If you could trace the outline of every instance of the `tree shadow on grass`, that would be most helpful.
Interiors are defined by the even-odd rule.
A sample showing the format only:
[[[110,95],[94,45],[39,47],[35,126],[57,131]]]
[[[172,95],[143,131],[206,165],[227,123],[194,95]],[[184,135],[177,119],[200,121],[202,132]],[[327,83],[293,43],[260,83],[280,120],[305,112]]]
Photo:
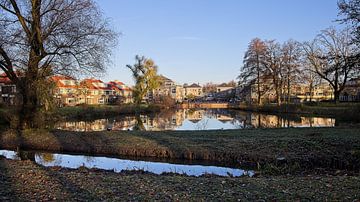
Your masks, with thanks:
[[[0,201],[11,201],[34,200],[38,201],[49,200],[58,200],[62,199],[67,200],[87,200],[100,201],[100,198],[90,190],[84,188],[79,177],[83,177],[85,176],[73,175],[65,175],[64,172],[57,171],[59,170],[47,168],[32,162],[35,158],[35,153],[31,152],[25,152],[21,151],[20,155],[23,161],[15,160],[10,160],[0,159],[0,171],[1,169],[0,178],[1,185],[0,194]],[[23,159],[25,158],[29,158],[29,160]]]
[[[0,191],[0,201],[8,201],[12,200],[17,201],[20,199],[17,197],[16,190],[12,182],[12,180],[10,172],[10,168],[9,168],[5,159],[6,158],[4,158],[0,156],[0,182],[1,186]]]

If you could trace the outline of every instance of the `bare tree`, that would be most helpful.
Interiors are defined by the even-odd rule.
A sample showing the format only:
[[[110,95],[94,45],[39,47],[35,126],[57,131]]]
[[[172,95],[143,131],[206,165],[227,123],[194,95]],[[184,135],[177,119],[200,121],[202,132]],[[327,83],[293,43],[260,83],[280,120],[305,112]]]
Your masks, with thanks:
[[[16,84],[22,96],[22,103],[20,113],[22,127],[37,127],[42,123],[36,123],[36,118],[39,117],[43,103],[41,98],[42,90],[49,90],[45,88],[37,88],[48,81],[48,77],[55,74],[73,74],[103,72],[108,58],[111,46],[115,44],[116,33],[109,28],[109,24],[103,17],[96,4],[93,0],[0,0],[0,69],[4,71],[9,78]],[[20,71],[17,75],[16,71]]]
[[[339,0],[338,2],[338,6],[340,10],[340,15],[342,15],[345,17],[341,19],[340,20],[340,21],[352,25],[354,33],[356,38],[356,42],[360,44],[360,0]]]
[[[216,84],[212,83],[213,82],[210,82],[206,83],[203,87],[203,92],[206,94],[212,93],[216,93]]]
[[[276,95],[276,101],[278,105],[281,105],[281,100],[283,92],[284,74],[284,63],[282,55],[281,46],[279,43],[274,40],[268,40],[270,41],[266,41],[266,50],[264,64],[266,68],[267,73],[266,74],[270,76],[272,80]]]
[[[286,82],[285,87],[286,85],[286,88],[287,102],[290,103],[291,95],[291,87],[292,85],[299,77],[300,72],[299,71],[301,55],[301,50],[300,43],[297,42],[293,40],[289,40],[283,44],[282,49],[282,58],[284,65],[284,75]]]
[[[345,88],[346,82],[350,79],[359,76],[359,67],[353,59],[357,58],[352,55],[356,53],[356,48],[351,42],[351,36],[349,30],[347,29],[340,31],[338,31],[333,28],[328,29],[324,30],[311,42],[304,43],[304,50],[306,54],[306,57],[313,70],[323,79],[328,82],[333,89],[334,93],[334,101],[338,102],[341,91]]]
[[[266,46],[265,42],[258,38],[254,38],[250,43],[244,57],[244,65],[241,70],[241,72],[238,78],[240,79],[240,83],[243,84],[256,80],[257,90],[257,101],[260,106],[262,104],[261,99],[264,89],[260,86],[262,85],[261,78],[266,70],[265,66],[264,65],[264,60],[265,56]]]

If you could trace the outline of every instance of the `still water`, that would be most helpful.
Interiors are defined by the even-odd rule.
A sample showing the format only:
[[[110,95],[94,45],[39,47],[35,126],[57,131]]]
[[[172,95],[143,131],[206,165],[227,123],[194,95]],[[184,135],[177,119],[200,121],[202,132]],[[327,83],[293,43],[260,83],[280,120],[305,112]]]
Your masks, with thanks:
[[[58,154],[35,152],[27,152],[26,154],[27,158],[34,161],[38,164],[48,167],[57,166],[75,169],[82,166],[88,168],[94,168],[119,172],[129,170],[140,170],[157,174],[170,173],[185,174],[189,176],[200,176],[206,174],[212,174],[220,176],[231,176],[235,177],[244,176],[254,176],[254,171],[247,171],[240,169],[225,167],[198,165],[175,164],[169,163],[131,160],[105,157],[86,156],[80,155]],[[0,156],[10,159],[21,160],[23,155],[13,151],[5,150],[0,150]]]
[[[138,117],[132,116],[126,116],[110,117],[88,121],[80,120],[59,122],[55,124],[54,128],[61,130],[80,131],[93,131],[116,130],[132,130],[136,129],[141,130],[157,131],[168,130],[206,130],[229,129],[260,128],[272,128],[295,127],[335,127],[335,119],[328,117],[307,117],[299,115],[274,115],[222,109],[208,109],[206,110],[184,110],[164,111],[157,114],[149,115],[142,115]]]

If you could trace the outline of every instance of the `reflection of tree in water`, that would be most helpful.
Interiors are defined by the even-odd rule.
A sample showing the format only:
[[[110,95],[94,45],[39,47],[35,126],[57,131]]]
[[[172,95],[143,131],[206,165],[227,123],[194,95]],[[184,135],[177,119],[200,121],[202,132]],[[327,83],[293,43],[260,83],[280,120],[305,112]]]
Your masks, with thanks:
[[[232,120],[237,124],[234,124],[237,129],[238,129],[254,128],[255,127],[253,123],[252,122],[252,113],[241,111],[234,114],[233,115],[234,119]]]
[[[24,151],[19,149],[17,151],[17,156],[22,160],[29,160],[35,162],[35,152]]]
[[[206,119],[201,120],[203,121],[198,122],[195,126],[195,130],[206,130],[208,127],[208,121],[210,120]]]
[[[45,163],[51,163],[55,161],[54,155],[50,153],[40,153],[42,154],[38,154],[38,157]]]
[[[51,153],[37,153],[36,155],[38,158],[38,163],[44,165],[49,164],[56,165],[60,165],[62,161],[62,158],[57,156],[56,158],[55,155]]]
[[[90,164],[90,163],[94,163],[96,161],[95,157],[89,156],[84,156],[85,161]]]
[[[135,124],[133,130],[138,131],[146,131],[146,129],[142,120],[140,114],[136,114],[135,117]]]
[[[174,110],[165,110],[161,112],[154,117],[154,121],[157,125],[157,129],[160,129],[165,130],[171,128],[172,124],[172,121],[173,117],[176,113],[176,111]]]

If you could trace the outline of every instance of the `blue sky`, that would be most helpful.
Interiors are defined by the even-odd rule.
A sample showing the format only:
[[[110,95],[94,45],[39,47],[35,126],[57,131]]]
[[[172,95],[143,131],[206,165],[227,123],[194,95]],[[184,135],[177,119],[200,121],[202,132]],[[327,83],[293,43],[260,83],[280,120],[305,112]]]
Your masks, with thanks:
[[[181,84],[194,82],[202,84],[209,82],[221,83],[236,79],[242,64],[243,56],[251,39],[258,37],[264,39],[275,39],[281,42],[290,39],[301,41],[311,40],[323,29],[333,26],[338,26],[337,20],[337,0],[97,0],[98,4],[106,17],[110,18],[112,24],[117,32],[121,32],[119,43],[111,57],[113,62],[108,68],[107,74],[102,79],[106,81],[117,79],[132,85],[133,82],[130,71],[126,68],[126,64],[133,64],[135,55],[139,54],[153,59],[159,67],[159,72]]]

